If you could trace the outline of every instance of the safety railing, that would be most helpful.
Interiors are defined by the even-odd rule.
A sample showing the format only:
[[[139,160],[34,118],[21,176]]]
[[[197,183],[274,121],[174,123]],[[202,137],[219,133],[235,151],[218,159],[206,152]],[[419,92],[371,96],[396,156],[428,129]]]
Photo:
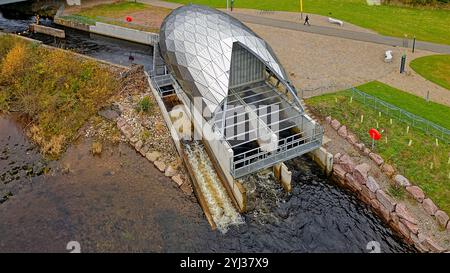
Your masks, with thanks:
[[[296,134],[280,140],[277,149],[271,152],[262,151],[260,147],[236,155],[232,158],[231,167],[231,172],[234,178],[238,178],[263,168],[271,166],[279,162],[288,160],[316,149],[321,146],[323,134],[323,129],[319,124],[315,124],[310,133],[311,134],[302,136],[303,133]]]
[[[352,98],[374,109],[398,120],[405,123],[411,127],[416,128],[445,142],[446,143],[450,143],[450,130],[449,130],[430,121],[409,112],[375,97],[361,91],[355,88],[351,88],[352,92]]]

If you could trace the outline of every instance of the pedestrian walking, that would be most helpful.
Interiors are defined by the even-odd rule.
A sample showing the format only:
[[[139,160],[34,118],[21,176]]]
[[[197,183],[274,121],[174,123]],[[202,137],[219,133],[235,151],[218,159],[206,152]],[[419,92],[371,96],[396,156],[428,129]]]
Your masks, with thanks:
[[[310,26],[309,20],[309,16],[307,14],[304,21],[304,25],[306,25]]]

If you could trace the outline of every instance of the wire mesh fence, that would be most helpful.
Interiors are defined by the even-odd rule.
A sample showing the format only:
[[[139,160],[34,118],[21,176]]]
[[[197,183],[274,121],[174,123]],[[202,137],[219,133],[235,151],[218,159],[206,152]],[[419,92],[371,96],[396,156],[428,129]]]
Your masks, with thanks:
[[[412,127],[420,130],[441,140],[445,143],[450,143],[450,130],[449,130],[430,121],[418,116],[398,107],[377,98],[352,87],[351,90],[353,99],[389,116],[407,124]]]

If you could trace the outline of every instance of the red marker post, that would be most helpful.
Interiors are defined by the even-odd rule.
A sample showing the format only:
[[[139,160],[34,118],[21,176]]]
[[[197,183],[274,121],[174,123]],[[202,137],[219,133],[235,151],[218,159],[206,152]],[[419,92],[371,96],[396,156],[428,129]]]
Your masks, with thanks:
[[[132,22],[133,18],[130,16],[126,16],[125,20],[128,22]]]
[[[374,149],[374,145],[375,141],[378,141],[381,137],[381,135],[379,131],[374,128],[372,128],[369,130],[369,134],[372,139],[372,150]]]

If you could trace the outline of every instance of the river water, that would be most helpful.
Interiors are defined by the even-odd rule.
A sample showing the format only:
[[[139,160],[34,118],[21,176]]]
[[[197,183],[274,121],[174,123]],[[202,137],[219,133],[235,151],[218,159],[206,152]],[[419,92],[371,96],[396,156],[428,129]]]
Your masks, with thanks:
[[[12,117],[0,115],[0,197],[7,196],[0,205],[0,245],[3,251],[65,251],[65,243],[72,240],[79,240],[84,251],[142,251],[175,252],[192,251],[197,252],[238,251],[261,252],[369,252],[366,248],[368,241],[379,241],[382,252],[409,252],[414,250],[405,244],[377,217],[351,194],[337,186],[325,176],[319,168],[306,157],[300,157],[286,163],[293,172],[293,193],[285,193],[280,186],[262,174],[254,179],[257,190],[258,204],[254,210],[244,215],[245,223],[229,227],[227,234],[211,230],[195,199],[188,198],[168,179],[158,174],[155,168],[126,144],[111,145],[106,148],[101,157],[94,157],[89,153],[90,139],[83,139],[71,146],[59,162],[53,163],[55,171],[49,176],[43,171],[45,163],[35,148],[24,135],[20,124]],[[68,31],[65,46],[81,53],[124,65],[128,65],[130,52],[135,55],[134,62],[144,64],[148,68],[151,63],[151,48],[135,44],[102,37],[94,37],[78,31]],[[23,32],[30,20],[8,20],[0,17],[0,29],[10,32]],[[56,44],[54,39],[39,35],[30,36],[47,44]],[[68,174],[58,170],[60,165],[71,166]]]

